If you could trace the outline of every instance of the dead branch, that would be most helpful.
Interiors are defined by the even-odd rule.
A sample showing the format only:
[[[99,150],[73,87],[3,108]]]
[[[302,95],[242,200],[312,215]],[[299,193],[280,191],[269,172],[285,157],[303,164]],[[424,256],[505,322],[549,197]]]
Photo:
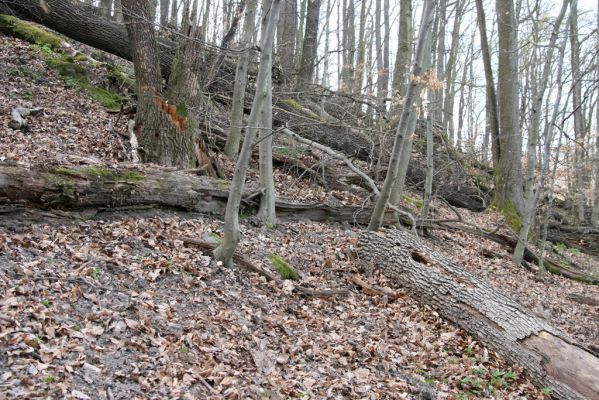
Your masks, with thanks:
[[[263,276],[267,279],[275,282],[282,286],[284,283],[282,279],[271,272],[254,264],[242,254],[238,251],[235,251],[233,258],[235,264],[245,269]],[[307,296],[323,297],[336,296],[343,296],[348,294],[348,290],[317,290],[294,284],[293,287],[294,291]],[[205,241],[187,237],[175,237],[174,239],[183,241],[186,244],[190,244],[211,252],[218,246],[216,244]]]

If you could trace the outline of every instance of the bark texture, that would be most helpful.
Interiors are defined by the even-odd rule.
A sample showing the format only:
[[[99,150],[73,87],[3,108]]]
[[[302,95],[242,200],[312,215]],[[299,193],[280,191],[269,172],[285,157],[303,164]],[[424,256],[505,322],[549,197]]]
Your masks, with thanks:
[[[474,335],[482,342],[499,353],[511,362],[522,366],[534,382],[541,387],[552,387],[556,397],[564,399],[595,399],[599,390],[599,359],[548,324],[514,301],[489,287],[479,280],[425,245],[412,235],[399,231],[369,232],[365,231],[360,234],[361,258],[376,265],[392,280],[410,291],[411,295],[422,303],[430,306],[442,316]]]
[[[230,185],[228,181],[177,171],[161,169],[115,168],[95,165],[73,167],[51,166],[36,166],[29,168],[0,162],[0,216],[10,217],[10,213],[24,208],[74,210],[97,209],[107,210],[134,207],[152,207],[206,213],[223,216],[229,194]],[[346,206],[333,203],[301,203],[278,198],[275,204],[278,215],[291,218],[364,224],[368,222],[370,212],[369,208]],[[259,184],[247,184],[241,196],[241,202],[243,210],[258,211],[260,197],[255,195],[260,191]],[[388,222],[392,217],[388,213]]]

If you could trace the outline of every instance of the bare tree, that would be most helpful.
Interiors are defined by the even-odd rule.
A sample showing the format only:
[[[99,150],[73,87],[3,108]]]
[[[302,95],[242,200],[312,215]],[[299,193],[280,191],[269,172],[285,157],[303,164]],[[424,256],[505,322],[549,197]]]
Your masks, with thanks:
[[[222,242],[215,250],[215,256],[227,266],[232,265],[232,258],[240,236],[239,227],[239,208],[246,174],[251,156],[253,146],[261,116],[261,112],[268,98],[270,86],[267,82],[272,64],[272,50],[276,28],[278,21],[280,6],[280,0],[273,0],[272,2],[266,34],[262,37],[260,63],[256,85],[256,89],[243,146],[236,164],[230,192],[225,213],[225,224],[223,229],[224,235]]]
[[[403,155],[402,148],[410,142],[413,134],[413,129],[409,130],[410,121],[417,111],[415,106],[419,101],[422,84],[421,79],[423,75],[427,70],[426,59],[426,49],[430,47],[429,43],[431,38],[430,29],[433,22],[433,10],[436,4],[436,0],[431,0],[424,3],[420,28],[412,72],[412,78],[406,94],[404,105],[397,130],[388,170],[380,195],[374,208],[368,228],[370,230],[378,230],[382,225],[384,213],[391,196],[392,191],[396,183],[401,156]]]
[[[228,135],[224,151],[227,156],[231,159],[235,159],[239,150],[243,120],[245,95],[247,80],[247,73],[249,58],[249,50],[248,48],[251,43],[255,28],[255,16],[257,5],[257,0],[249,0],[245,13],[242,39],[240,45],[247,50],[241,53],[238,60],[236,70],[231,112],[231,126],[229,135]]]

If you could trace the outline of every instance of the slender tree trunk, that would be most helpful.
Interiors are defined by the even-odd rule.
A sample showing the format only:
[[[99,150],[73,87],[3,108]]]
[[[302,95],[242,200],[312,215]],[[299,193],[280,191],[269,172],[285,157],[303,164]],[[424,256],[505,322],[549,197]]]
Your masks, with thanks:
[[[169,10],[169,0],[160,0],[160,24],[163,28],[164,27],[168,24]]]
[[[457,68],[457,58],[460,41],[460,30],[463,11],[465,0],[458,0],[456,4],[456,10],[453,24],[451,45],[448,59],[445,71],[445,94],[442,99],[443,109],[443,130],[450,139],[454,137],[453,125],[454,89],[454,78]]]
[[[170,19],[169,24],[172,28],[177,29],[178,17],[178,2],[181,0],[171,0],[171,6]]]
[[[553,61],[553,54],[557,41],[562,22],[567,10],[569,0],[563,0],[560,12],[554,23],[554,25],[544,60],[543,70],[541,76],[537,78],[533,76],[532,88],[532,97],[531,122],[528,136],[527,161],[527,165],[525,179],[525,211],[522,221],[522,227],[519,233],[519,239],[512,258],[513,262],[519,265],[522,261],[530,229],[535,215],[535,211],[539,196],[540,189],[534,190],[534,178],[536,166],[536,155],[540,131],[540,120],[545,91],[549,80]],[[531,65],[535,65],[541,61],[535,56]]]
[[[272,126],[272,57],[267,66],[267,75],[265,83],[267,87],[267,97],[260,113],[259,148],[259,165],[261,189],[263,190],[257,215],[265,226],[273,228],[276,224],[276,216],[275,205],[276,195],[274,183],[272,156],[273,131]],[[266,12],[262,19],[262,23],[261,36],[264,37],[267,33],[270,12]],[[267,5],[271,5],[271,0],[264,0],[263,5],[263,9],[268,9]],[[266,50],[261,50],[272,52],[273,48]]]
[[[413,29],[412,22],[412,0],[400,0],[399,32],[398,41],[398,49],[396,54],[394,78],[392,84],[394,103],[397,107],[401,102],[400,98],[406,97],[407,89],[409,80],[410,68],[412,53]],[[392,106],[393,113],[398,109]]]
[[[584,169],[584,144],[586,132],[582,107],[582,78],[580,70],[580,46],[578,38],[578,17],[577,0],[572,0],[570,14],[570,34],[572,81],[572,103],[574,120],[575,146],[575,167],[577,171],[576,176],[577,217],[580,222],[584,222],[585,218],[584,174],[582,172]]]
[[[500,156],[495,171],[495,182],[494,203],[501,211],[507,214],[523,214],[523,204],[521,162],[521,145],[522,139],[520,130],[519,109],[519,86],[517,78],[518,72],[518,57],[517,18],[515,14],[513,0],[496,0],[496,10],[498,18],[498,35],[499,39],[498,72],[498,103],[500,130]]]
[[[357,94],[361,94],[363,86],[364,78],[364,74],[366,67],[365,63],[366,51],[366,16],[367,10],[366,6],[367,2],[364,0],[361,3],[360,14],[359,31],[356,66],[355,72],[353,93]]]
[[[114,13],[113,17],[115,21],[119,23],[123,23],[124,21],[123,17],[122,2],[121,0],[114,0]]]
[[[377,230],[382,226],[384,213],[391,196],[391,193],[396,183],[400,158],[402,152],[403,142],[411,142],[411,137],[413,134],[413,130],[408,131],[410,120],[416,112],[415,106],[419,101],[421,88],[421,84],[418,79],[429,67],[425,64],[426,57],[425,53],[430,41],[430,29],[433,22],[433,10],[436,4],[435,0],[424,2],[420,29],[412,73],[412,77],[406,96],[404,109],[401,114],[400,121],[397,130],[388,171],[381,192],[374,209],[368,228],[370,230]]]
[[[246,10],[244,20],[244,24],[242,36],[241,47],[248,49],[240,55],[237,63],[232,102],[231,119],[231,126],[224,151],[227,156],[231,159],[235,159],[239,150],[239,146],[241,137],[241,132],[243,124],[244,104],[247,79],[247,72],[249,60],[249,49],[255,28],[255,16],[257,5],[257,0],[249,0]]]
[[[307,6],[305,32],[302,47],[301,59],[296,87],[299,90],[304,90],[313,82],[315,66],[317,55],[317,50],[318,24],[321,0],[307,0]]]
[[[597,97],[595,106],[596,108],[595,112],[596,122],[595,129],[596,133],[595,142],[595,151],[594,192],[594,197],[591,221],[594,226],[599,226],[599,97]],[[597,25],[596,27],[597,31],[596,36],[597,36],[596,43],[597,48],[599,48],[599,1],[598,1]],[[599,53],[596,53],[595,57],[596,57],[595,65],[596,71],[596,78],[599,82]]]
[[[447,22],[447,11],[446,0],[440,0],[438,7],[438,16],[439,24],[437,32],[436,63],[436,78],[441,81],[446,81],[446,75],[445,54],[446,50],[445,37],[446,31],[445,27]],[[433,102],[434,106],[433,115],[433,124],[435,125],[443,123],[442,107],[443,103],[443,91],[440,90],[433,93]],[[456,10],[459,5],[460,1],[458,0],[456,4]],[[455,18],[459,20],[457,13],[456,14]]]
[[[487,126],[490,133],[493,166],[497,167],[499,163],[500,153],[499,130],[499,117],[497,100],[491,60],[491,54],[487,37],[486,20],[482,0],[475,0],[477,13],[477,19],[480,36],[481,50],[485,74],[486,86],[486,101],[488,112]]]
[[[272,61],[272,50],[280,7],[280,0],[273,0],[272,2],[268,25],[266,33],[262,39],[260,48],[262,49],[256,85],[256,91],[252,106],[247,129],[241,152],[237,161],[225,214],[224,237],[222,242],[214,252],[217,259],[221,261],[227,266],[232,265],[232,258],[239,240],[239,208],[246,174],[251,156],[253,146],[257,131],[257,127],[260,120],[260,114],[269,94],[269,87],[267,83],[269,76],[269,72]]]
[[[350,93],[354,86],[353,80],[354,78],[354,64],[355,42],[355,15],[354,0],[348,0],[343,2],[344,6],[344,12],[343,23],[344,29],[342,33],[343,35],[343,62],[342,71],[341,90],[345,92]]]
[[[106,18],[110,18],[111,16],[113,1],[111,0],[101,0],[100,3],[101,14]]]

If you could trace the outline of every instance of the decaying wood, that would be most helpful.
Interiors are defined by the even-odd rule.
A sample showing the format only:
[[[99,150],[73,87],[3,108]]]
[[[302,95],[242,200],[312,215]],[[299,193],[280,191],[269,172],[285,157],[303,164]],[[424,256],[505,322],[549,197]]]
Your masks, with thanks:
[[[596,399],[599,392],[599,359],[553,327],[513,300],[496,291],[428,247],[412,235],[399,231],[365,232],[360,233],[361,259],[374,264],[390,279],[409,291],[414,298],[436,310],[439,314],[467,331],[511,362],[520,365],[538,386],[552,388],[556,397],[564,399]]]
[[[262,276],[283,286],[284,284],[283,279],[271,272],[254,264],[248,259],[238,250],[233,254],[233,259],[236,265],[249,271],[257,273]],[[294,291],[302,295],[318,297],[343,296],[349,293],[345,290],[328,290],[312,289],[296,284],[292,284]],[[196,239],[187,237],[176,237],[175,239],[180,240],[186,244],[194,245],[202,249],[212,252],[217,246],[217,244],[206,241]]]
[[[28,207],[42,209],[80,210],[89,209],[107,210],[128,207],[151,207],[200,212],[222,216],[224,212],[229,192],[229,181],[163,168],[151,168],[146,166],[142,169],[136,166],[113,168],[96,165],[65,167],[55,165],[26,167],[0,162],[0,207]],[[367,222],[370,216],[370,209],[356,206],[347,206],[330,202],[324,203],[301,203],[283,199],[277,199],[276,204],[277,214],[283,217],[333,222],[343,222],[363,224]],[[251,183],[246,185],[241,206],[248,211],[257,210],[259,203],[259,188]],[[392,215],[388,214],[388,222],[392,221]]]

